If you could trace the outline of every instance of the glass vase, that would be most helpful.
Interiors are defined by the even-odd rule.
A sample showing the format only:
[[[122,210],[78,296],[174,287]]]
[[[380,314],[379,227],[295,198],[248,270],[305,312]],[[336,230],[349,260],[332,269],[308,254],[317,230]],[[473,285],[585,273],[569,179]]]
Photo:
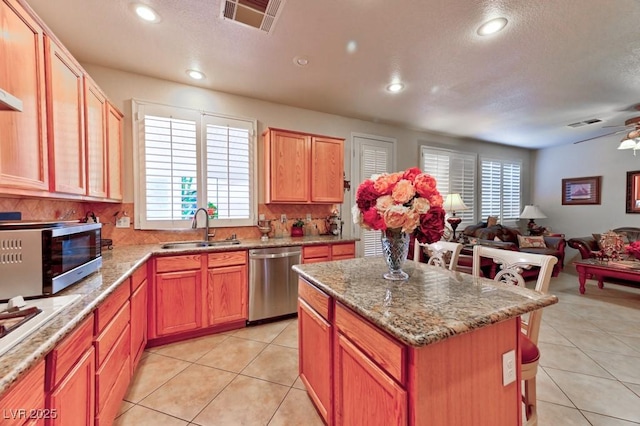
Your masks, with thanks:
[[[389,269],[389,272],[383,275],[385,279],[392,280],[405,280],[408,278],[408,274],[403,271],[402,267],[407,258],[410,238],[408,234],[396,229],[388,229],[383,231],[381,236],[382,250],[385,260]]]

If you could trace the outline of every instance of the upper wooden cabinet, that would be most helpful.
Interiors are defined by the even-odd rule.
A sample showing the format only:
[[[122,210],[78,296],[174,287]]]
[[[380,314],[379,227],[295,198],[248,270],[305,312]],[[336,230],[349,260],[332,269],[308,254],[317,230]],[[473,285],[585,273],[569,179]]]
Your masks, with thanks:
[[[0,87],[23,101],[23,112],[0,111],[0,184],[3,193],[20,194],[34,190],[45,191],[49,190],[47,151],[45,83],[44,60],[44,37],[42,28],[23,8],[16,0],[0,0],[0,77]]]
[[[83,195],[86,191],[85,160],[84,107],[83,74],[82,70],[75,60],[62,48],[49,38],[45,36],[46,50],[46,69],[48,120],[49,152],[52,158],[53,174],[51,185],[51,191]]]
[[[110,103],[107,101],[107,114],[106,118],[107,122],[107,180],[108,198],[121,201],[123,197],[122,188],[122,122],[123,114]]]
[[[292,204],[321,203],[330,204],[343,202],[344,140],[316,135],[271,128],[264,131],[265,185],[265,203],[287,203]]]
[[[107,106],[106,97],[95,84],[92,80],[85,76],[84,79],[84,102],[86,149],[86,169],[87,195],[98,197],[107,197],[107,133],[106,129],[107,113]]]

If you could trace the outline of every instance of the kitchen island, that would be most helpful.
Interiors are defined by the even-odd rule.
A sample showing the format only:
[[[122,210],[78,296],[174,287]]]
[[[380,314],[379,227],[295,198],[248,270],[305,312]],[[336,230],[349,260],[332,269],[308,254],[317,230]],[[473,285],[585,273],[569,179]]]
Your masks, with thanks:
[[[294,266],[299,275],[299,331],[300,375],[316,407],[327,423],[340,425],[367,424],[394,425],[521,425],[519,358],[520,315],[557,303],[556,297],[521,288],[413,262],[407,262],[405,270],[410,276],[407,281],[388,281],[381,277],[387,270],[383,258],[362,258],[350,260]],[[503,354],[511,353],[511,363],[504,361],[517,380],[503,380]]]

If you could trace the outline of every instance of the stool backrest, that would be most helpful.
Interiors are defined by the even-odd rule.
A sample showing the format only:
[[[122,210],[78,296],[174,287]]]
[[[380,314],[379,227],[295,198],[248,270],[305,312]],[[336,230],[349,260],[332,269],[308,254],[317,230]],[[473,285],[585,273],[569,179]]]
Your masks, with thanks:
[[[430,257],[427,264],[432,265],[439,266],[453,271],[457,267],[459,256],[463,246],[458,243],[444,241],[440,241],[430,244],[426,244],[420,243],[416,240],[414,247],[414,260],[419,261],[420,257],[420,252],[425,246],[431,252]],[[446,258],[448,253],[450,253],[450,257],[448,263]]]

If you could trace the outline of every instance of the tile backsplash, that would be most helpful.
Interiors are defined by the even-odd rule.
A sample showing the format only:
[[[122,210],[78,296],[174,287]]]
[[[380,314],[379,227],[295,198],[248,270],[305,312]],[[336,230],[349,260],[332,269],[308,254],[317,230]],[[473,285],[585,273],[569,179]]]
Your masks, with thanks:
[[[200,240],[202,235],[202,230],[161,231],[157,230],[134,230],[134,203],[109,203],[81,202],[47,199],[25,198],[0,198],[0,211],[21,211],[23,220],[75,220],[84,219],[90,211],[103,223],[102,237],[113,239],[113,245],[118,246],[144,244],[154,244],[173,241]],[[312,222],[320,233],[326,233],[325,220],[332,212],[334,206],[328,205],[271,205],[259,204],[257,213],[265,215],[265,219],[274,220],[272,228],[277,224],[284,228],[285,234],[289,235],[292,223],[298,219],[306,220],[307,214],[311,214]],[[236,233],[238,239],[258,239],[261,234],[256,226],[217,229],[215,239],[225,239]],[[131,224],[129,228],[115,228],[116,217],[121,217],[125,212],[131,219]],[[279,223],[282,214],[286,214],[288,221],[284,224]]]

